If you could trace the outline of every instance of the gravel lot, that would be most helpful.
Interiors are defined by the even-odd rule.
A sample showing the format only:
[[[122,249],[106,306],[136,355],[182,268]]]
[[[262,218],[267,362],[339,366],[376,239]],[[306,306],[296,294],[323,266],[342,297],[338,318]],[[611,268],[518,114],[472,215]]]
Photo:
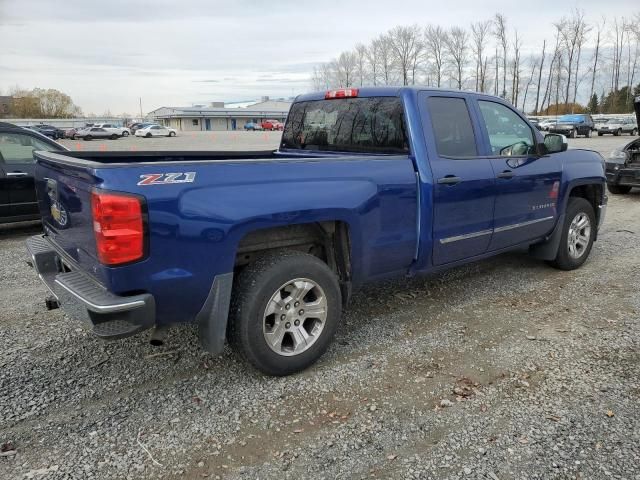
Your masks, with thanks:
[[[640,479],[640,353],[640,191],[610,198],[607,220],[588,262],[580,270],[562,273],[522,254],[512,253],[427,278],[401,280],[368,287],[356,294],[331,349],[315,367],[289,378],[266,378],[240,363],[229,350],[217,359],[200,351],[194,328],[175,328],[164,347],[150,347],[148,333],[110,344],[100,341],[58,311],[47,312],[43,304],[45,289],[25,262],[24,239],[38,231],[38,226],[0,228],[0,445],[17,450],[0,453],[0,479],[45,478],[238,478],[461,478],[498,479],[599,478]],[[627,139],[573,139],[572,145],[607,152]],[[253,134],[251,147],[264,148],[260,133],[241,133],[238,144]],[[154,148],[167,148],[165,143],[182,139],[153,139]],[[144,139],[123,139],[112,143],[121,147]],[[205,146],[207,133],[192,137]]]

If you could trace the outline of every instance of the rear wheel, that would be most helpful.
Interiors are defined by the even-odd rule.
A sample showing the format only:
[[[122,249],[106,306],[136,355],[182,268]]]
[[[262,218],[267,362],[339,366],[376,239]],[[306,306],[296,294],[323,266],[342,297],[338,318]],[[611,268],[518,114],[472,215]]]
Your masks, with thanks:
[[[611,194],[626,194],[630,192],[632,187],[630,186],[621,185],[607,184],[607,188]]]
[[[613,134],[615,135],[613,136],[620,136],[621,134],[621,129],[616,130]]]
[[[124,137],[129,136],[129,132],[127,131],[123,131],[122,136]]]
[[[118,135],[116,134],[112,134],[109,138],[112,140],[114,140],[118,139]]]
[[[564,270],[572,270],[578,268],[585,262],[588,257],[592,247],[595,233],[597,228],[595,214],[592,206],[586,199],[579,197],[570,197],[567,207],[565,221],[563,227],[561,239],[558,251],[555,259],[549,263],[556,268]]]
[[[639,129],[635,128],[631,131],[630,135],[633,136],[637,136],[638,132],[638,130]]]
[[[585,134],[585,138],[590,138],[591,136],[591,129],[588,129]]]
[[[299,252],[288,252],[268,255],[247,266],[239,275],[234,289],[228,333],[229,343],[257,369],[269,375],[286,375],[300,371],[315,363],[326,350],[337,329],[341,312],[341,295],[337,278],[333,271],[317,257]]]
[[[88,135],[84,137],[85,142],[86,141],[88,141],[92,140],[93,137],[90,135]]]
[[[598,132],[598,136],[603,136],[603,133],[602,132]]]
[[[570,138],[576,138],[576,129],[572,129],[569,135]]]

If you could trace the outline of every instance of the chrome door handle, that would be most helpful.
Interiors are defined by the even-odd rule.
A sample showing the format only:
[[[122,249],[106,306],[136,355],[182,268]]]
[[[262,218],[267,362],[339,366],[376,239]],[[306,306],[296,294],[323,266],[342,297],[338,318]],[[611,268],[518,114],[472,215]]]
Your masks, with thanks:
[[[29,174],[25,172],[7,172],[6,175],[8,177],[27,177]]]
[[[514,173],[513,172],[509,170],[505,170],[497,175],[497,178],[510,179],[514,177]]]
[[[459,177],[451,175],[448,175],[444,177],[437,180],[437,183],[440,184],[454,185],[462,181],[460,180],[463,180]]]

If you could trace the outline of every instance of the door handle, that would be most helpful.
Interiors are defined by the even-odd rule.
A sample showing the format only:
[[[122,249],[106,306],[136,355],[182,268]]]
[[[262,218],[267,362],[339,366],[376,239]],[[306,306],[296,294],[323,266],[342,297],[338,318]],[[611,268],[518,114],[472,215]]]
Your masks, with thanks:
[[[8,177],[27,177],[28,175],[28,173],[24,172],[7,172],[6,175]]]
[[[452,175],[446,175],[446,176],[437,180],[437,183],[440,184],[454,185],[458,183],[462,180],[460,177]]]
[[[497,175],[497,178],[510,179],[514,177],[514,173],[513,172],[509,170],[505,170]]]

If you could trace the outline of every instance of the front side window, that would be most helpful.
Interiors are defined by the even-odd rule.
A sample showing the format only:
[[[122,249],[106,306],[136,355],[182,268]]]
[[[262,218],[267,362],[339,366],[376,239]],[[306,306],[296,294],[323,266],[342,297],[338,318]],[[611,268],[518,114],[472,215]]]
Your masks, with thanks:
[[[444,157],[463,158],[477,156],[476,140],[467,106],[465,100],[461,98],[439,97],[429,97],[427,101],[437,150],[439,155]]]
[[[37,150],[62,150],[28,135],[16,133],[0,133],[0,159],[7,163],[27,164],[34,163],[33,152]]]
[[[483,121],[491,144],[492,155],[501,156],[520,156],[532,154],[536,151],[533,134],[532,130],[524,120],[511,109],[501,104],[495,102],[478,100]]]
[[[192,119],[192,125],[194,126],[198,126],[199,124],[199,120],[197,119]]]
[[[403,105],[398,97],[361,97],[308,101],[304,101],[293,104],[283,134],[281,148],[364,153],[375,153],[404,154],[408,153],[408,143],[406,137]]]

